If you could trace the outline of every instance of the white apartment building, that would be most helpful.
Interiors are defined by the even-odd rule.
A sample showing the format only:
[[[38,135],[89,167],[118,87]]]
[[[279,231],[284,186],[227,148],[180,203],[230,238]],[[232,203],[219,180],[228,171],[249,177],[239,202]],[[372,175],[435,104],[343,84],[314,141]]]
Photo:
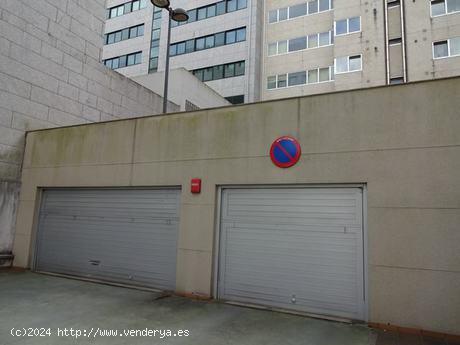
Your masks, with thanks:
[[[260,93],[262,46],[263,2],[256,0],[228,0],[220,1],[198,0],[191,1],[181,0],[172,0],[170,6],[184,8],[189,13],[189,21],[179,24],[172,21],[170,69],[185,68],[233,104],[260,100]],[[107,0],[107,19],[105,27],[105,42],[102,59],[107,66],[131,78],[165,70],[165,51],[167,43],[167,12],[153,7],[149,0],[139,0],[127,2],[126,0]]]
[[[312,0],[308,1],[290,0],[266,0],[264,11],[264,33],[262,99],[272,99],[391,84],[460,75],[460,0],[409,1],[405,0]]]

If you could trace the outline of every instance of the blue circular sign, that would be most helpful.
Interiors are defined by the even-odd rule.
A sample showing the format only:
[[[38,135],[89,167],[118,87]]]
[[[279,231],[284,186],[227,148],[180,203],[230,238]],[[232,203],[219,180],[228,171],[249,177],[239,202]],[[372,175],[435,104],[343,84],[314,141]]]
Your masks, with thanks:
[[[291,137],[287,136],[283,136],[275,140],[272,145],[270,151],[270,156],[273,163],[277,166],[283,168],[287,168],[292,166],[296,164],[300,158],[301,154],[301,149],[300,145],[297,140]]]

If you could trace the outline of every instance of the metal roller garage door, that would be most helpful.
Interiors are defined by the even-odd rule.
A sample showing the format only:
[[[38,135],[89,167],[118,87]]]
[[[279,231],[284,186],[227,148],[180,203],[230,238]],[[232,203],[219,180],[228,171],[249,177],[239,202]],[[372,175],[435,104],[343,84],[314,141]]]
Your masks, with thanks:
[[[59,273],[168,290],[174,290],[176,278],[176,265],[180,191],[173,189],[156,190],[152,189],[73,189],[59,190],[44,190],[40,213],[35,259],[35,269],[41,271]]]
[[[224,300],[257,304],[278,308],[359,320],[365,319],[363,252],[363,232],[362,189],[358,188],[254,188],[250,189],[224,189],[222,193],[222,205],[220,231],[218,290],[218,297]]]

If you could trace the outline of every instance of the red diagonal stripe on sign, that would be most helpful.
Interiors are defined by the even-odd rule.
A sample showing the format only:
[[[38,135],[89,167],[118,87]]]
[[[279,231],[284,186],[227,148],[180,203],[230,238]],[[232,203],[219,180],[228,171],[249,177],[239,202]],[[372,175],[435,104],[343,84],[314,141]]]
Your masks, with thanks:
[[[290,153],[278,142],[277,141],[276,146],[291,160],[289,161],[293,161],[294,160],[294,156],[293,158]]]

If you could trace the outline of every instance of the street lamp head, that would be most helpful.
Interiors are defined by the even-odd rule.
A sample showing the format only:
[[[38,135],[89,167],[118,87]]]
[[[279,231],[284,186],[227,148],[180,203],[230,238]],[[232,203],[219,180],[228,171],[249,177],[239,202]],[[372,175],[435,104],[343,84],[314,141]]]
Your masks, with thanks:
[[[168,0],[151,0],[151,3],[155,6],[159,8],[168,8],[170,5],[170,1]]]
[[[189,18],[188,14],[187,13],[184,9],[181,8],[177,8],[172,11],[171,17],[174,21],[179,22],[184,22],[188,20]]]

